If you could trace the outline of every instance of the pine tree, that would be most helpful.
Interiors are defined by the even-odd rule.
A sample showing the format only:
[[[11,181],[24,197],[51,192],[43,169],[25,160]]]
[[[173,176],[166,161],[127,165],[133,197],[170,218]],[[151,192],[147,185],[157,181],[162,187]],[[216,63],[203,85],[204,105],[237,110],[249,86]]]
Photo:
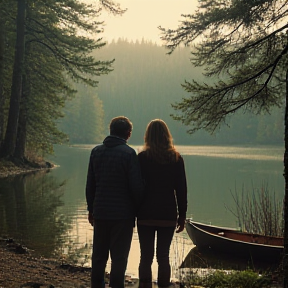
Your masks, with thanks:
[[[98,85],[98,77],[111,71],[111,65],[113,61],[100,61],[91,56],[91,52],[101,48],[106,44],[99,38],[94,40],[89,34],[102,32],[101,23],[94,20],[98,13],[93,7],[77,1],[64,0],[56,2],[52,0],[44,1],[24,1],[18,0],[17,17],[18,21],[17,40],[15,47],[15,59],[13,71],[13,77],[8,120],[5,137],[1,150],[1,155],[5,157],[10,156],[21,158],[25,157],[25,148],[28,141],[32,146],[38,142],[38,148],[46,152],[51,144],[59,142],[65,136],[57,128],[55,121],[61,116],[61,109],[64,105],[68,94],[70,97],[73,92],[69,85],[69,81],[81,81],[93,87]],[[112,1],[102,1],[106,3],[114,4]]]
[[[287,109],[288,93],[288,40],[287,36],[288,26],[287,20],[288,12],[288,0],[266,0],[248,1],[244,0],[222,1],[200,0],[197,12],[192,15],[183,15],[184,18],[176,30],[161,28],[162,37],[171,54],[176,47],[182,43],[186,45],[194,45],[192,52],[192,63],[196,66],[201,66],[205,68],[204,76],[209,80],[209,84],[196,81],[185,81],[183,87],[190,96],[173,105],[176,111],[173,117],[189,127],[189,134],[203,128],[211,132],[225,122],[227,115],[231,115],[239,109],[249,110],[257,114],[261,112],[269,112],[272,108],[286,105],[285,126],[285,143],[284,166],[285,187],[284,210],[285,223],[284,242],[284,258],[283,262],[284,276],[284,287],[288,288],[288,113]]]
[[[4,137],[6,128],[7,120],[7,115],[9,96],[7,96],[11,94],[11,82],[12,76],[13,58],[13,54],[15,43],[15,32],[14,34],[15,26],[15,21],[10,16],[16,13],[17,2],[15,1],[4,0],[0,2],[0,148]]]
[[[24,64],[25,44],[25,29],[26,7],[26,0],[18,0],[17,3],[16,31],[16,36],[15,51],[13,71],[11,90],[10,103],[7,125],[5,136],[5,138],[1,147],[1,156],[12,156],[15,150],[17,133],[18,123],[20,108],[20,103],[22,91],[22,81]]]

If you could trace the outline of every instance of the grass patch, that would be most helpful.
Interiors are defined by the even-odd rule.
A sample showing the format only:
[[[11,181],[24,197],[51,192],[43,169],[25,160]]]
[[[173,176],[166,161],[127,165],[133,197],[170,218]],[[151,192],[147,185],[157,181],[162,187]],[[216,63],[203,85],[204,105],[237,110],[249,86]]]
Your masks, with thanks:
[[[193,287],[226,288],[264,288],[271,287],[272,283],[271,277],[264,275],[260,275],[252,270],[238,271],[228,271],[216,270],[202,275],[197,271],[191,271],[185,275],[185,277],[182,282],[182,287]]]

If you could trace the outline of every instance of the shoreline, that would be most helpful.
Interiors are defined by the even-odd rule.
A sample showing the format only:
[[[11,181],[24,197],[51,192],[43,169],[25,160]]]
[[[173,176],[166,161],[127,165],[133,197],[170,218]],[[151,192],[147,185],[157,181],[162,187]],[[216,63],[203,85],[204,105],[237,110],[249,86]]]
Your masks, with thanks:
[[[77,265],[73,265],[59,260],[43,258],[44,257],[34,257],[27,248],[17,243],[12,239],[0,237],[0,288],[14,288],[18,287],[45,288],[89,288],[90,286],[91,267],[84,267]],[[126,277],[125,287],[134,288],[138,286],[138,279],[127,276]],[[106,286],[108,286],[109,277],[109,273],[106,272]]]
[[[90,288],[90,282],[91,268],[89,267],[76,266],[53,259],[49,259],[40,257],[34,257],[27,249],[18,244],[12,239],[0,238],[0,288],[15,288],[19,287],[32,288]],[[139,280],[126,275],[125,288],[138,288]],[[269,286],[259,286],[262,287],[279,288],[283,286],[276,281],[272,281]],[[178,288],[182,286],[177,282],[172,282],[171,288]],[[105,288],[108,288],[109,274],[106,272]],[[152,285],[153,288],[159,288],[157,284],[153,282]],[[202,286],[192,285],[189,287],[205,288]]]
[[[23,175],[42,171],[46,171],[54,168],[55,166],[54,164],[46,161],[33,162],[29,162],[23,163],[25,162],[14,163],[13,161],[5,159],[0,159],[0,179],[3,179],[20,175]]]
[[[85,288],[90,286],[90,278],[91,268],[80,267],[62,263],[52,259],[38,258],[34,257],[26,248],[14,242],[13,239],[0,238],[0,287],[2,288],[31,287],[68,288]]]

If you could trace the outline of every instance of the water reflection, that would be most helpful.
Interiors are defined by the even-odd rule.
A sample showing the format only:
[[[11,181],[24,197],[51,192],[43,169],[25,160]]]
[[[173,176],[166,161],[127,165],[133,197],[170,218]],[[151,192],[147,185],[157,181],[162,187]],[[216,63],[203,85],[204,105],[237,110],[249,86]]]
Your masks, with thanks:
[[[187,255],[184,260],[180,266],[180,268],[192,268],[211,269],[234,270],[242,270],[251,269],[255,271],[274,271],[280,268],[280,262],[271,262],[269,258],[265,261],[258,259],[247,258],[238,256],[239,257],[229,255],[228,253],[222,253],[211,250],[205,250],[199,251],[197,247],[193,247]]]
[[[283,154],[284,152],[283,147],[277,147],[273,146],[269,147],[246,147],[224,146],[177,146],[177,147],[181,154],[186,155],[190,155],[210,157],[224,158],[237,159],[262,160],[278,161],[283,159]],[[190,148],[193,147],[193,149]]]
[[[66,216],[58,212],[57,208],[64,205],[62,198],[65,182],[58,182],[51,174],[44,172],[38,172],[33,174],[16,176],[6,179],[0,179],[0,231],[2,235],[7,235],[16,239],[23,244],[36,251],[41,251],[41,255],[46,256],[51,256],[58,252],[63,242],[61,235],[70,228],[71,222]]]

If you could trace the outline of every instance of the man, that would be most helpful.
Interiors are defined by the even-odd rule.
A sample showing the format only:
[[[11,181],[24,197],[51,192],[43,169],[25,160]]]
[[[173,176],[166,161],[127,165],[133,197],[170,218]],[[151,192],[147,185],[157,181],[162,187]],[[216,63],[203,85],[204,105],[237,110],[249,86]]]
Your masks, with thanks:
[[[88,219],[94,229],[92,261],[91,288],[102,288],[105,286],[104,279],[105,269],[110,251],[111,263],[110,281],[109,286],[115,288],[123,288],[128,256],[132,239],[136,211],[141,200],[144,188],[137,157],[135,150],[127,145],[127,141],[131,135],[132,131],[132,124],[130,120],[122,115],[111,120],[110,127],[110,135],[104,139],[103,144],[97,146],[92,150],[89,163],[86,187],[86,198],[89,212]]]

